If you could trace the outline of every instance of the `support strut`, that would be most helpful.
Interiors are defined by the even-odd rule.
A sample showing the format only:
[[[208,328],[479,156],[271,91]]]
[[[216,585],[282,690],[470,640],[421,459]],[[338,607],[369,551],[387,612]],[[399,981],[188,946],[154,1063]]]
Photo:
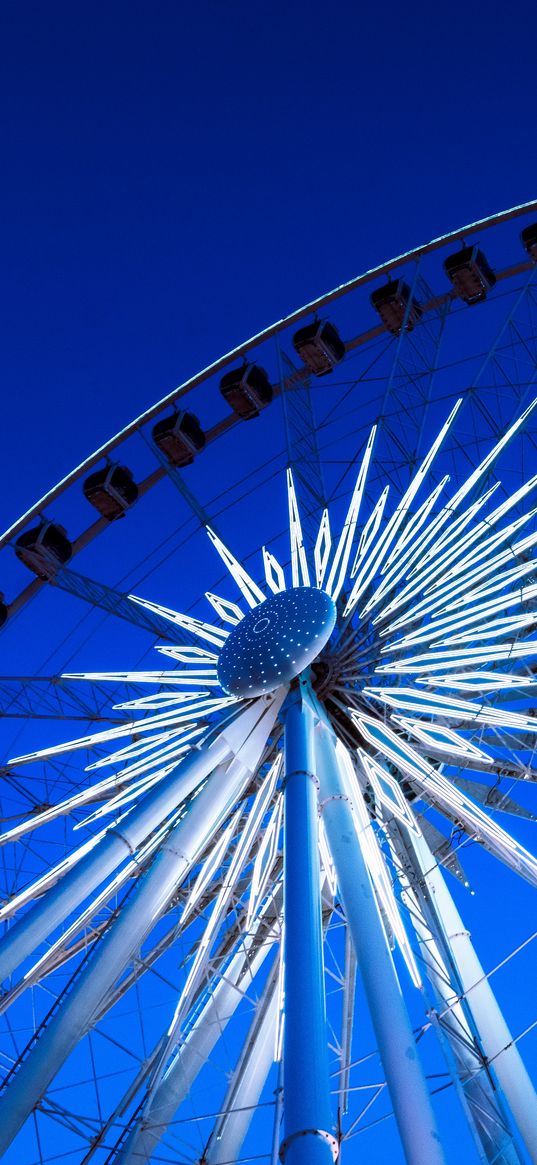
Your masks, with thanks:
[[[426,1082],[420,1062],[407,1010],[385,934],[370,875],[361,848],[347,782],[341,767],[345,757],[343,745],[341,758],[336,750],[336,739],[326,724],[320,722],[316,734],[316,749],[321,787],[321,802],[325,829],[336,871],[339,890],[354,944],[380,1054],[406,1158],[409,1165],[444,1165],[445,1160],[438,1133]]]
[[[436,907],[424,884],[423,873],[407,830],[392,821],[390,842],[395,859],[403,901],[410,913],[419,948],[421,964],[428,978],[437,1015],[438,1031],[462,1106],[475,1141],[480,1161],[496,1165],[521,1165],[525,1160],[514,1138],[503,1097],[487,1061],[473,1015],[467,1003],[448,942]],[[428,870],[435,864],[432,853]]]
[[[532,1162],[537,1165],[537,1096],[533,1085],[486,976],[474,950],[470,934],[466,929],[440,871],[423,837],[411,836],[409,832],[408,837],[418,862],[427,894],[439,920],[465,995],[466,1002],[480,1036],[483,1049],[499,1084],[500,1091],[508,1104]]]

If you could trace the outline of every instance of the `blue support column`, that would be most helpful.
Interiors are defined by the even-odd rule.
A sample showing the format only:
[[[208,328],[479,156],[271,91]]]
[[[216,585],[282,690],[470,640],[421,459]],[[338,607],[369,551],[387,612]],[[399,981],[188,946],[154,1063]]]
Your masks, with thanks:
[[[405,1155],[408,1165],[446,1165],[438,1133],[426,1082],[420,1062],[406,1006],[384,930],[369,871],[361,849],[348,787],[337,758],[335,737],[327,725],[320,723],[316,735],[316,748],[324,825],[337,876],[339,891],[354,945],[380,1054]]]
[[[303,700],[301,688],[290,693],[283,711],[285,730],[284,906],[285,927],[284,946],[285,970],[284,1089],[284,1139],[279,1151],[284,1165],[333,1165],[337,1144],[333,1136],[328,1069],[318,828],[317,785],[314,768],[313,711]]]

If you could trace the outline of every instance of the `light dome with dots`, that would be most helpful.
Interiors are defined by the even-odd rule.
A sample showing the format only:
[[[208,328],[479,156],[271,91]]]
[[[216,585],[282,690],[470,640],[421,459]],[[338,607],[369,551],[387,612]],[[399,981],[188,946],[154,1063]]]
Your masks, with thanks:
[[[318,655],[329,639],[336,621],[336,608],[330,596],[323,591],[312,587],[297,587],[278,593],[248,613],[230,634],[221,651],[218,663],[218,678],[223,689],[231,695],[240,697],[259,696],[288,683],[302,672]]]

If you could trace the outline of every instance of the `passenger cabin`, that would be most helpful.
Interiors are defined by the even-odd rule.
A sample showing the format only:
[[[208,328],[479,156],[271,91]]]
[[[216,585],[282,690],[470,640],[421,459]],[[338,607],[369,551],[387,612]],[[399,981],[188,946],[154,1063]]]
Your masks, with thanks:
[[[328,321],[316,321],[298,330],[293,337],[293,343],[295,350],[305,365],[312,374],[319,377],[328,374],[343,358],[345,354],[345,346],[335,326]]]
[[[177,411],[155,425],[152,431],[153,440],[172,466],[177,467],[182,467],[192,463],[197,453],[203,449],[206,443],[206,436],[200,425],[198,418],[194,414],[184,411]]]
[[[0,591],[0,628],[6,623],[8,616],[8,607],[6,603],[4,594]]]
[[[535,263],[537,260],[537,223],[533,223],[523,229],[520,235],[520,238],[525,250]]]
[[[119,465],[109,465],[90,475],[83,484],[83,491],[86,498],[104,518],[110,521],[123,517],[126,511],[138,499],[138,488],[129,469]]]
[[[32,571],[41,579],[48,579],[54,576],[57,570],[67,563],[72,555],[72,547],[66,535],[65,529],[61,526],[48,521],[43,521],[39,526],[23,532],[16,541],[15,548],[16,556]]]
[[[410,288],[404,280],[400,279],[390,281],[382,287],[376,289],[370,296],[370,302],[380,316],[388,331],[397,336],[402,332],[404,326],[406,331],[411,331],[422,315],[422,308],[412,296]]]
[[[476,245],[462,248],[447,258],[444,263],[444,269],[458,296],[465,302],[470,305],[485,301],[488,291],[495,285],[496,277],[483,252]]]
[[[264,369],[253,364],[246,364],[225,374],[220,381],[220,392],[233,411],[242,419],[250,419],[259,415],[260,411],[272,401],[273,393],[272,386]]]

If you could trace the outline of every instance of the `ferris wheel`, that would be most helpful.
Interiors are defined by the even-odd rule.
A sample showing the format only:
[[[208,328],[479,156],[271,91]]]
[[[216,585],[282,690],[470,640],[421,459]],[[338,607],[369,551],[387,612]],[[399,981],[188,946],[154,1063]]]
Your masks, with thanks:
[[[535,829],[537,637],[537,201],[462,228],[372,269],[279,321],[169,393],[90,456],[11,526],[0,540],[2,761],[0,999],[0,1156],[10,1163],[237,1165],[238,1161],[307,1165],[386,1160],[422,1165],[537,1162],[537,1017],[534,1010]]]

